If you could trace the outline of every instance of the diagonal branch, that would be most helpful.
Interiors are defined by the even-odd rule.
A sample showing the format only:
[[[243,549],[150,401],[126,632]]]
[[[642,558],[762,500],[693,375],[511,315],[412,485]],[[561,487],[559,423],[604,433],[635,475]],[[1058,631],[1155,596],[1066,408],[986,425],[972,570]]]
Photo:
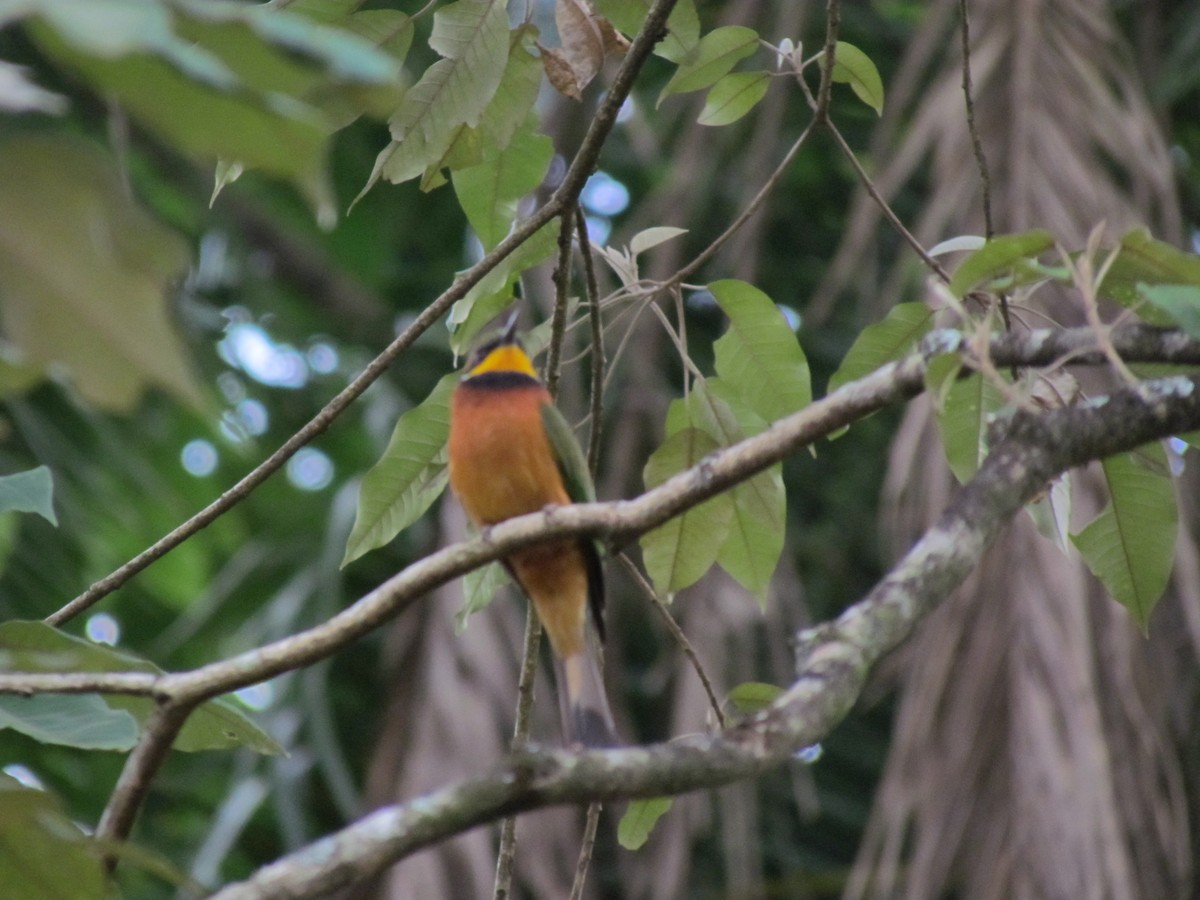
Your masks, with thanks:
[[[439,790],[405,804],[384,808],[334,834],[262,868],[249,879],[216,892],[211,900],[258,900],[325,896],[436,842],[507,814],[554,805],[675,794],[739,781],[783,764],[797,751],[825,737],[854,706],[872,666],[910,634],[919,622],[960,584],[1004,527],[1051,479],[1070,468],[1200,426],[1200,383],[1176,376],[1110,394],[1104,404],[1071,407],[1040,414],[1021,410],[993,431],[993,449],[979,471],[897,566],[864,598],[833,622],[801,632],[796,681],[769,707],[716,736],[695,736],[642,748],[575,753],[559,750],[531,750],[513,756],[491,775]]]
[[[74,618],[232,508],[281,467],[301,448],[328,429],[337,417],[389,368],[391,364],[481,279],[547,223],[574,206],[615,123],[618,113],[645,61],[664,32],[666,20],[677,0],[655,0],[647,13],[642,29],[634,38],[561,183],[547,202],[527,219],[517,224],[511,234],[478,262],[465,271],[342,391],[269,457],[209,505],[45,619],[46,623],[58,626]]]
[[[190,671],[164,674],[141,672],[77,673],[0,673],[0,694],[105,692],[153,697],[161,701],[201,701],[321,660],[397,615],[428,591],[483,564],[530,545],[572,535],[601,535],[620,545],[828,435],[889,404],[921,393],[928,358],[948,352],[968,353],[968,340],[957,330],[939,330],[924,338],[920,352],[886,365],[773,424],[772,428],[713,454],[658,487],[631,500],[557,507],[508,520],[491,528],[487,535],[446,547],[414,563],[326,622],[256,649]],[[990,344],[990,360],[996,366],[1045,366],[1068,359],[1074,364],[1102,365],[1107,361],[1090,327],[1040,330],[996,336]],[[1108,335],[1112,348],[1127,362],[1158,362],[1200,366],[1200,342],[1178,331],[1139,325],[1115,329]]]

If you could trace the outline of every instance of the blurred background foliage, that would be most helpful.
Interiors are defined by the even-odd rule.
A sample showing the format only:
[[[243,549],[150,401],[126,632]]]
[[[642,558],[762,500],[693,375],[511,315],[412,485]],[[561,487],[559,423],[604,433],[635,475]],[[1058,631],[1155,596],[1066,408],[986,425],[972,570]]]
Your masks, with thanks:
[[[0,5],[0,209],[0,475],[45,464],[53,471],[59,528],[32,516],[0,522],[0,619],[41,619],[201,508],[299,428],[471,260],[476,249],[451,190],[377,184],[347,213],[386,142],[389,92],[420,67],[396,62],[406,3],[295,0],[287,29],[266,8],[235,4],[48,1]],[[187,669],[318,623],[447,538],[446,517],[431,513],[389,545],[339,571],[362,473],[378,459],[398,415],[421,400],[454,363],[443,327],[435,327],[325,433],[247,499],[66,629],[134,651],[167,669]],[[369,768],[387,734],[385,714],[406,678],[387,634],[378,633],[326,662],[238,693],[238,700],[290,753],[279,758],[246,751],[172,755],[133,834],[178,871],[209,886],[237,878],[365,812]],[[892,707],[877,691],[822,747],[816,762],[771,775],[732,800],[724,791],[673,860],[680,896],[837,896],[858,850],[888,746]],[[653,261],[662,272],[706,246],[740,209],[809,117],[798,92],[777,85],[753,116],[725,130],[697,129],[695,96],[653,103],[674,67],[652,58],[583,198],[596,239],[620,244],[651,224],[687,227],[686,237]],[[884,567],[877,508],[896,411],[859,423],[847,437],[784,464],[789,501],[786,558],[765,621],[749,596],[723,583],[706,591],[744,607],[745,634],[698,641],[707,653],[741,654],[736,662],[705,656],[725,691],[739,679],[785,682],[791,669],[786,644],[795,623],[831,617],[871,586]],[[745,278],[772,296],[796,321],[818,394],[874,308],[844,293],[810,326],[807,310],[846,231],[855,176],[830,140],[816,139],[799,155],[768,207],[702,276]],[[1200,224],[1200,18],[1193,4],[1113,4],[1172,149],[1188,235]],[[680,370],[647,316],[612,378],[601,496],[632,495],[670,398],[680,393]],[[679,654],[623,579],[614,576],[612,682],[631,737],[663,738],[680,690]],[[71,819],[94,826],[120,769],[122,754],[60,748],[0,730],[0,767],[60,796]],[[876,61],[888,86],[929,11],[922,1],[844,3],[842,34]],[[748,23],[773,42],[788,36],[817,47],[825,25],[811,5],[753,0],[697,3],[704,24]],[[645,870],[664,865],[652,840],[632,864],[601,834],[594,896],[653,896]],[[559,154],[569,157],[596,102],[596,88],[579,104],[546,94],[538,109]],[[840,90],[831,114],[870,170],[876,114]],[[718,309],[699,295],[686,304],[691,351],[703,370],[722,326]],[[121,869],[126,897],[170,897],[175,885],[133,863]],[[902,219],[914,221],[933,186],[916,178],[893,201]],[[525,281],[539,319],[549,298],[543,276]],[[432,714],[417,704],[401,710],[409,730],[420,730]],[[586,359],[568,369],[567,402],[585,381]],[[218,160],[244,160],[244,175],[217,168],[224,183],[212,199]],[[515,677],[502,670],[498,692],[515,700]],[[505,617],[520,623],[520,603],[504,595]],[[513,712],[496,709],[498,747]],[[754,842],[728,823],[751,826]]]

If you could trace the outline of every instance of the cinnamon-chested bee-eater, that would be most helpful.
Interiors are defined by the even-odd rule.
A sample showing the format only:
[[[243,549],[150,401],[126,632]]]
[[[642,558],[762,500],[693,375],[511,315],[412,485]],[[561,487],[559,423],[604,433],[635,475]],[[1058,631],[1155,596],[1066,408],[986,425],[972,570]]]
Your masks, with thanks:
[[[475,350],[452,399],[449,441],[449,482],[474,524],[484,527],[552,505],[595,500],[594,490],[584,456],[566,420],[558,412],[515,333],[515,312],[498,335]],[[566,741],[587,746],[607,746],[617,743],[599,667],[599,641],[603,641],[603,576],[596,543],[587,537],[568,539],[519,550],[503,560],[507,570],[532,603],[548,637],[556,663],[556,677]],[[587,633],[594,626],[595,638]]]

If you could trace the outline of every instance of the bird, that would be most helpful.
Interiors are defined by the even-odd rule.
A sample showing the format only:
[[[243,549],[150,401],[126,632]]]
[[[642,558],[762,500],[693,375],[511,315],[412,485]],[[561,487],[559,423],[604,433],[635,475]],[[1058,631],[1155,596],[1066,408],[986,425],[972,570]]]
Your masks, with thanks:
[[[595,493],[586,460],[569,424],[555,406],[516,333],[518,311],[511,313],[497,333],[474,350],[452,395],[448,446],[449,484],[474,525],[484,529],[510,518],[556,505],[594,501]],[[618,741],[601,674],[600,647],[604,639],[604,584],[600,553],[595,541],[587,537],[572,537],[515,551],[502,560],[509,574],[531,602],[551,645],[564,734],[568,745],[588,747],[616,746]]]

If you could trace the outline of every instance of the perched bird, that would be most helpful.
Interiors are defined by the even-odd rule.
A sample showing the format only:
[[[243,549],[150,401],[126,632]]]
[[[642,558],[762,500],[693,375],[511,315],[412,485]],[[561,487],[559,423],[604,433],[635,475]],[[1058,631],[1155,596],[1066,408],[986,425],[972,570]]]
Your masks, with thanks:
[[[567,422],[557,410],[515,333],[517,313],[512,314],[498,335],[475,350],[452,399],[449,444],[449,477],[451,486],[474,524],[484,527],[552,505],[595,500],[594,490],[584,456]],[[520,550],[502,560],[508,571],[533,604],[552,647],[564,730],[567,743],[609,747],[617,741],[599,667],[599,642],[603,640],[603,576],[598,550],[593,539],[573,538]],[[589,608],[595,635],[589,635]]]

